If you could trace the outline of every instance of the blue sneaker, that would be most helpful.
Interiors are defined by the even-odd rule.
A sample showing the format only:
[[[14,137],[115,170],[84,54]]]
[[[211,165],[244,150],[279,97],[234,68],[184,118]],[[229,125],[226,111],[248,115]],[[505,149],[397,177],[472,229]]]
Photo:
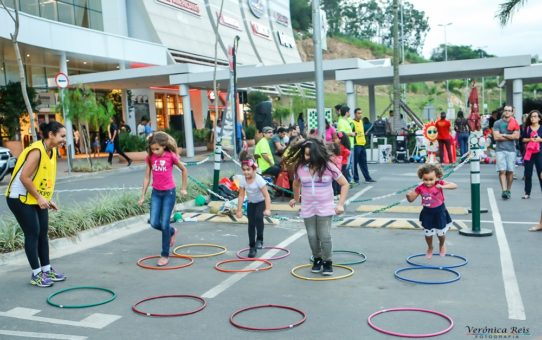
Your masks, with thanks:
[[[41,272],[35,275],[31,274],[31,282],[30,280],[31,285],[39,287],[49,287],[53,285],[54,283],[51,279],[47,277],[48,276]]]
[[[51,266],[51,270],[47,272],[44,273],[47,278],[54,282],[58,282],[66,280],[66,276],[64,274],[56,272]]]

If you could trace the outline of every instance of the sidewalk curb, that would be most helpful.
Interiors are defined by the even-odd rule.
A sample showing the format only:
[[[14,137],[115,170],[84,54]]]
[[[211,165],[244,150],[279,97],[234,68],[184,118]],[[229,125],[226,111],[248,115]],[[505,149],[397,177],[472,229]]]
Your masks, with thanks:
[[[148,214],[145,214],[132,217],[106,225],[83,231],[75,236],[50,240],[49,243],[51,260],[77,253],[81,251],[106,244],[119,239],[142,231],[151,228],[147,222]],[[0,273],[14,270],[16,266],[27,266],[28,264],[24,249],[21,249],[10,253],[0,254]],[[183,210],[194,206],[194,199],[187,202],[176,204],[175,210]]]

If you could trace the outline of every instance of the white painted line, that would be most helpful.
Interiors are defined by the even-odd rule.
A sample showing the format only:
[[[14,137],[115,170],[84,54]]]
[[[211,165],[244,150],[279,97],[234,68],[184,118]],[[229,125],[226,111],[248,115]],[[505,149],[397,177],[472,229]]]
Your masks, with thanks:
[[[361,190],[355,194],[350,198],[345,201],[345,205],[349,205],[351,202],[355,200],[360,196],[369,190],[373,188],[373,186],[367,186],[367,187]]]
[[[233,275],[216,286],[212,288],[203,294],[202,297],[210,299],[215,297],[229,288],[239,281],[251,272],[244,272],[242,273],[237,273]],[[302,236],[306,234],[306,230],[302,229],[297,232],[276,246],[284,248],[295,241]],[[279,249],[271,249],[259,258],[263,259],[267,259],[273,257],[276,253],[280,251]],[[264,264],[260,262],[254,262],[242,269],[254,269]]]
[[[501,221],[502,224],[520,224],[531,225],[536,224],[539,222],[537,221],[531,222],[527,222],[509,221]],[[495,222],[492,220],[482,220],[479,222],[483,223],[487,223],[492,224]],[[454,219],[454,221],[456,221],[468,223],[472,223],[472,220],[462,220]]]
[[[492,188],[488,188],[488,196],[494,222],[494,227],[500,251],[500,257],[505,291],[508,307],[508,313],[509,319],[516,320],[526,320],[525,310],[519,288],[516,276],[512,257],[503,226],[494,193]]]
[[[65,325],[98,329],[102,329],[113,322],[121,318],[121,316],[108,314],[95,313],[80,321],[75,321],[34,316],[42,310],[25,308],[23,307],[17,307],[5,312],[0,312],[0,316],[33,321],[44,322],[55,324]]]
[[[0,335],[5,335],[23,337],[31,338],[50,339],[73,340],[84,340],[88,338],[85,336],[67,335],[63,334],[45,333],[30,332],[18,331],[0,330]]]

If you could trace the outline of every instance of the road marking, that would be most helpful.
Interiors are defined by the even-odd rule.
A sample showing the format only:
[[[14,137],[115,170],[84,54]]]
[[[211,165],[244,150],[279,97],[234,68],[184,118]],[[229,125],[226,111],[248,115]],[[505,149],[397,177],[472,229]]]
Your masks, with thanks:
[[[194,218],[198,221],[203,222],[224,223],[247,224],[249,219],[245,216],[239,219],[233,214],[221,215],[205,213],[184,213],[182,218],[190,218],[190,219]],[[274,218],[265,216],[264,220],[266,224],[271,224],[275,225],[280,223],[278,220]]]
[[[229,288],[239,281],[251,272],[245,272],[241,273],[236,273],[216,286],[212,288],[203,294],[201,297],[210,299],[215,297]],[[295,241],[302,236],[306,234],[306,230],[302,229],[297,232],[276,246],[284,248]],[[264,259],[268,259],[272,257],[281,250],[278,249],[271,249],[259,258]],[[256,269],[264,263],[259,262],[254,262],[242,269]]]
[[[394,206],[385,210],[386,213],[420,213],[422,209],[422,206],[416,205],[397,205],[399,206]],[[362,212],[370,212],[378,210],[387,206],[385,205],[361,205],[355,210]],[[446,207],[449,213],[453,215],[468,215],[468,208],[464,207]]]
[[[516,276],[512,257],[501,219],[494,193],[492,188],[488,188],[488,196],[493,219],[495,232],[499,246],[503,280],[508,307],[508,313],[509,319],[518,320],[526,320],[525,311]]]
[[[102,329],[117,320],[121,318],[121,316],[108,314],[96,313],[90,315],[86,318],[80,321],[75,321],[34,316],[42,310],[25,308],[23,307],[17,307],[5,312],[0,312],[0,316],[8,317],[26,320],[43,322],[80,327]]]
[[[533,225],[538,223],[538,221],[528,222],[509,221],[501,221],[502,224],[516,224]],[[495,222],[492,220],[482,220],[479,222],[484,223],[488,223],[492,224]],[[453,221],[458,221],[466,223],[472,223],[472,220],[455,220]]]
[[[367,187],[361,190],[355,194],[350,198],[345,201],[345,205],[349,205],[351,202],[355,200],[360,196],[369,190],[373,188],[373,186],[367,186]]]
[[[84,340],[88,338],[85,336],[67,335],[63,334],[45,333],[30,332],[18,331],[0,330],[0,334],[5,335],[23,337],[33,338],[48,339],[72,340]]]
[[[352,227],[375,228],[398,229],[419,229],[419,230],[423,229],[419,220],[418,219],[396,218],[375,218],[360,217],[352,219],[345,218],[343,222],[339,222],[338,227]],[[453,220],[453,224],[450,228],[450,230],[456,230],[460,229],[467,228],[467,226],[463,221]]]

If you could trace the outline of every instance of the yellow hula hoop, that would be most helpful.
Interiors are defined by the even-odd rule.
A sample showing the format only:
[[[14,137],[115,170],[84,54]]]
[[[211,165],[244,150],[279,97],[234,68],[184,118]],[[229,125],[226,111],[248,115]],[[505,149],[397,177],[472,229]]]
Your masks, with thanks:
[[[296,278],[310,281],[326,281],[337,280],[347,278],[353,275],[354,273],[354,269],[350,267],[344,265],[334,264],[331,266],[341,268],[351,271],[350,272],[344,275],[317,278],[313,278],[302,276],[296,273],[297,270],[303,268],[312,266],[312,264],[303,264],[305,265],[300,265],[295,267],[291,270],[291,274]]]
[[[186,245],[181,245],[174,248],[173,253],[174,255],[181,256],[188,256],[192,258],[204,258],[208,257],[217,256],[223,254],[227,251],[227,248],[219,245],[213,244],[184,244]],[[207,254],[195,254],[193,255],[177,253],[177,250],[185,248],[189,248],[187,247],[212,247],[222,249],[221,251],[215,253]]]

